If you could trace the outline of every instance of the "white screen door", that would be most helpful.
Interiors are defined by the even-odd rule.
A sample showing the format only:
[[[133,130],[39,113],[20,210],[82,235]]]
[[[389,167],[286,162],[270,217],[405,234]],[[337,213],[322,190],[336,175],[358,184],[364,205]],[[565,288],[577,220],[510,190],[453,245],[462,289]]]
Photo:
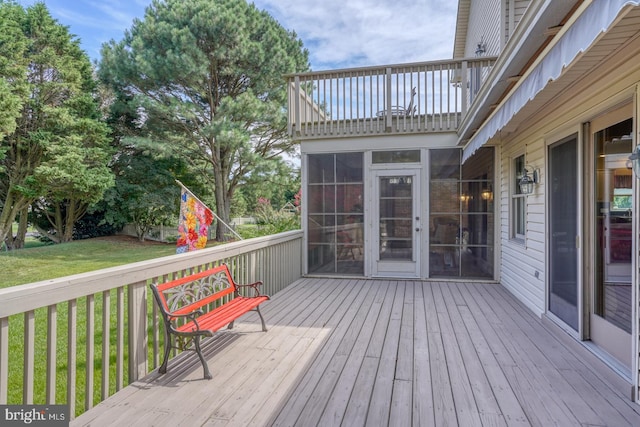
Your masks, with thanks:
[[[387,170],[374,172],[374,191],[375,199],[373,203],[374,217],[373,247],[374,275],[384,277],[419,277],[420,271],[419,261],[420,257],[419,232],[420,228],[419,207],[419,170]]]

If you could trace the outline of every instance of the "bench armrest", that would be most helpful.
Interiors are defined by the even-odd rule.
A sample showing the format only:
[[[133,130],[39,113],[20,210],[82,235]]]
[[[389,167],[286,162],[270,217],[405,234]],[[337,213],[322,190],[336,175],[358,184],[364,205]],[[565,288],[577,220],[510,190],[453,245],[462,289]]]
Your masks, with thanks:
[[[201,310],[199,309],[185,314],[173,314],[169,313],[168,316],[169,320],[172,321],[179,318],[186,318],[191,321],[195,324],[196,329],[193,330],[196,332],[201,330],[197,321],[197,317],[202,315],[205,313]]]
[[[200,316],[204,314],[203,310],[198,309],[193,311],[189,313],[182,314],[178,314],[168,313],[168,318],[169,316],[170,320],[181,318],[188,318],[191,320],[195,320],[195,315]]]
[[[236,284],[237,289],[238,288],[251,288],[253,289],[255,293],[254,297],[261,296],[260,289],[259,291],[258,286],[264,285],[262,281],[258,281],[253,283],[248,284],[244,284],[240,285]]]

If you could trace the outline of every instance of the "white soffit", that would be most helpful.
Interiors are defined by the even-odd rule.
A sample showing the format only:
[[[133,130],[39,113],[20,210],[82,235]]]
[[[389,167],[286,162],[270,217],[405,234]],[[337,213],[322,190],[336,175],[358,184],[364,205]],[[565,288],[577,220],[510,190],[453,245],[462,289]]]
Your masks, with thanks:
[[[565,68],[582,52],[586,51],[596,40],[600,34],[607,31],[625,7],[640,5],[640,0],[594,0],[562,36],[560,40],[551,48],[543,59],[523,78],[505,101],[500,105],[466,145],[463,152],[463,162],[467,160],[476,150],[482,146],[500,130],[530,101],[551,81],[557,79]]]

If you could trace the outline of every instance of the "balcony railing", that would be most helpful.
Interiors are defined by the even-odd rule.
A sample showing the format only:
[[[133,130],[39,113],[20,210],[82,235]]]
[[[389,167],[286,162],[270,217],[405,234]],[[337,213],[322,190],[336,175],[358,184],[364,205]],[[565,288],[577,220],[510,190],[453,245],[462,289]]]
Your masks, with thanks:
[[[304,73],[287,76],[289,92],[289,134],[296,139],[326,138],[386,134],[421,133],[455,131],[496,58],[475,58],[471,59],[429,62]]]
[[[223,263],[228,264],[237,282],[244,283],[263,280],[265,294],[274,294],[301,277],[302,231],[293,231],[271,236],[230,243],[212,248],[46,281],[0,289],[0,404],[69,404],[71,416],[89,409],[112,394],[157,368],[163,350],[162,323],[148,288],[152,281],[162,282]],[[35,366],[36,354],[46,355],[46,366]],[[16,382],[22,381],[22,397],[16,399]],[[83,385],[81,391],[76,390],[77,384]]]

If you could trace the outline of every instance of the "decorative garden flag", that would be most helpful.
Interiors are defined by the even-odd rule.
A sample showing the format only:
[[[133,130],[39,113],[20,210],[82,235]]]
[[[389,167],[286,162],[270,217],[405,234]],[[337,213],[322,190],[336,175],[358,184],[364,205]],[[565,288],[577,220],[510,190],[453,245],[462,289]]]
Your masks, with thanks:
[[[177,253],[182,253],[205,248],[207,241],[208,227],[212,222],[214,217],[213,212],[190,192],[186,187],[182,186],[180,209],[180,216],[178,230],[179,234],[177,242]]]

